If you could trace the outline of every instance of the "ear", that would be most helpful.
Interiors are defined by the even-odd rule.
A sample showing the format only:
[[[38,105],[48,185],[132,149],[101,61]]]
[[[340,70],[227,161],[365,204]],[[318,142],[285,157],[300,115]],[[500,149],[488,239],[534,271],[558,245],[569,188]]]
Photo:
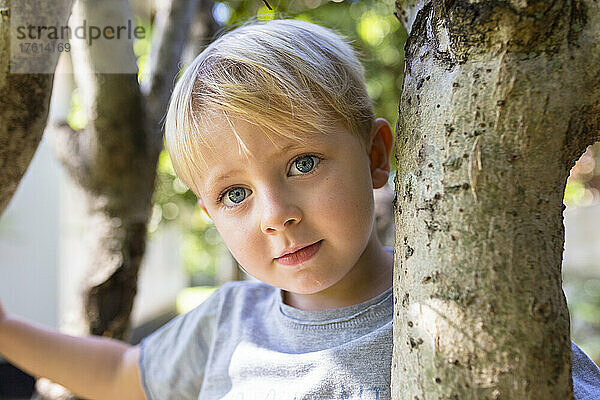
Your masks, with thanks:
[[[209,214],[203,201],[199,196],[197,202],[197,203],[200,208],[204,211],[209,218],[210,218],[210,214]]]
[[[389,122],[383,118],[377,118],[374,123],[370,136],[370,147],[368,150],[372,180],[373,184],[373,188],[381,188],[387,183],[390,173],[390,158],[393,142],[393,135]]]

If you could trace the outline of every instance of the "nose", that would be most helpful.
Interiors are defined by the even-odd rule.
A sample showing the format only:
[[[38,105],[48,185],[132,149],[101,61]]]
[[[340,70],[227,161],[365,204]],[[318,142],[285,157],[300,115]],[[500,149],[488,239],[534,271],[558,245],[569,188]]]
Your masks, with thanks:
[[[281,193],[271,193],[266,195],[263,201],[263,210],[261,218],[261,231],[267,234],[271,234],[282,231],[295,224],[298,224],[302,219],[302,214],[300,209],[296,203]]]

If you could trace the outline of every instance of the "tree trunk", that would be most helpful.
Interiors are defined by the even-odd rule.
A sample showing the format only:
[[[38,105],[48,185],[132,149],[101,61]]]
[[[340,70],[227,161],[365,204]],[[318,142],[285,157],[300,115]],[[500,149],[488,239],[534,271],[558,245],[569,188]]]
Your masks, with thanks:
[[[9,0],[0,0],[0,172],[0,216],[5,209],[16,190],[21,179],[27,169],[41,139],[46,123],[53,80],[53,73],[27,74],[11,72],[11,16],[15,11]],[[21,20],[44,17],[51,21],[60,21],[64,24],[69,18],[71,1],[42,2],[31,9],[20,3],[17,15]],[[42,60],[38,60],[40,69],[46,71],[54,71],[58,58],[56,53]],[[19,63],[18,55],[14,55],[13,60]]]
[[[397,1],[398,15],[410,33],[405,47],[406,68],[397,129],[397,164],[395,209],[396,241],[394,352],[392,371],[393,399],[573,399],[570,361],[569,316],[561,285],[561,265],[564,237],[562,218],[564,189],[569,170],[588,145],[599,139],[600,93],[597,80],[600,75],[600,7],[596,1],[516,2],[450,0],[408,3]]]

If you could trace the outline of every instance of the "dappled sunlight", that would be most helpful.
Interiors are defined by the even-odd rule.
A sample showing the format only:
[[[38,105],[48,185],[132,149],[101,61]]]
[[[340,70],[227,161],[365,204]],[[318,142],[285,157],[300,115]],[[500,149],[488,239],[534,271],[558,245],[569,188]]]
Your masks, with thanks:
[[[578,207],[582,207],[600,204],[600,142],[589,146],[572,168],[565,190],[564,203],[569,208]]]

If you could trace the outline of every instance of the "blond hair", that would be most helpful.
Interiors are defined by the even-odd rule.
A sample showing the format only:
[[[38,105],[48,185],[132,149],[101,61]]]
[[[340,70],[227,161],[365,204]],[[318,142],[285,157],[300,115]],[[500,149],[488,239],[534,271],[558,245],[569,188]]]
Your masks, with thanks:
[[[291,19],[282,19],[239,27],[215,40],[193,61],[176,84],[166,118],[165,128],[166,146],[177,174],[184,183],[198,194],[194,179],[208,168],[200,149],[214,149],[206,133],[212,118],[224,116],[229,122],[241,148],[246,147],[237,134],[230,118],[240,119],[256,125],[275,144],[268,132],[299,141],[311,135],[322,134],[340,125],[366,142],[374,120],[373,106],[366,90],[363,68],[355,52],[342,36],[329,29],[307,22]]]

